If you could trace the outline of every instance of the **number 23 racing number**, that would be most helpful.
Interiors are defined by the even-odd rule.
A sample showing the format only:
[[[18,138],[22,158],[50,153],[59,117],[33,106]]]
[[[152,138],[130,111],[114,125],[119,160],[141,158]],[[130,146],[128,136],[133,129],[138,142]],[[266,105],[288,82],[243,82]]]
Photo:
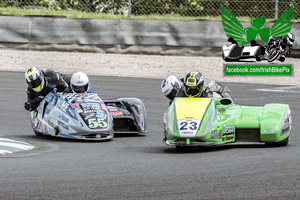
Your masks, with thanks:
[[[181,137],[194,137],[196,134],[198,130],[200,124],[200,120],[194,120],[196,119],[188,120],[184,119],[182,120],[178,120],[178,127],[179,133]]]
[[[180,130],[197,130],[198,126],[198,123],[194,121],[186,122],[188,121],[184,121],[180,123],[179,131]]]
[[[88,119],[88,124],[89,128],[95,129],[98,128],[105,128],[107,127],[107,123],[104,119],[98,118],[90,118],[92,119]]]

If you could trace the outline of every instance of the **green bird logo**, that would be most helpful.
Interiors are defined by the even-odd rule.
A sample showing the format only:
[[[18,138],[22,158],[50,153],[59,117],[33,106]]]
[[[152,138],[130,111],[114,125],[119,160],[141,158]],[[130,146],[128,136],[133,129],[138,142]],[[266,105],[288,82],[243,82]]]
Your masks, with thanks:
[[[293,5],[289,10],[284,12],[277,21],[273,24],[272,28],[263,28],[265,21],[265,17],[256,18],[252,18],[250,21],[252,27],[248,27],[244,29],[242,25],[230,11],[227,11],[222,5],[222,15],[224,31],[225,31],[228,38],[233,38],[238,44],[240,46],[248,44],[253,40],[261,44],[268,43],[270,36],[275,37],[282,36],[286,37],[290,31],[292,26],[293,12]]]

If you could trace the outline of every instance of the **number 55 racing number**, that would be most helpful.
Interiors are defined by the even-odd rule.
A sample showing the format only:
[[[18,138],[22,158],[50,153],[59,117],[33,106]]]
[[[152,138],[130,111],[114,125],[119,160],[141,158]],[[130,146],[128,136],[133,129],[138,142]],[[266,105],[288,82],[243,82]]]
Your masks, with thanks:
[[[88,119],[88,124],[89,128],[93,129],[100,128],[105,128],[107,127],[107,123],[104,119],[98,118],[90,118],[92,119]]]

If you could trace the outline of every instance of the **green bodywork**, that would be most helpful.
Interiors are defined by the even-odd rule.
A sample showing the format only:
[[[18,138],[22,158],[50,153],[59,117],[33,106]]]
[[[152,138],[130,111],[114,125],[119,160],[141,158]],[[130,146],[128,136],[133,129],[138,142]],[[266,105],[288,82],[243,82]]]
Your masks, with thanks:
[[[237,142],[238,143],[276,143],[286,145],[288,141],[291,130],[291,114],[289,106],[286,104],[267,104],[264,106],[246,106],[234,105],[230,99],[198,98],[183,98],[175,98],[164,117],[165,135],[163,142],[168,145],[185,146],[195,146],[218,145]],[[206,103],[205,106],[196,106],[201,105],[204,99]],[[194,118],[198,115],[198,119]],[[200,111],[204,114],[199,114]],[[192,104],[193,108],[190,108]]]

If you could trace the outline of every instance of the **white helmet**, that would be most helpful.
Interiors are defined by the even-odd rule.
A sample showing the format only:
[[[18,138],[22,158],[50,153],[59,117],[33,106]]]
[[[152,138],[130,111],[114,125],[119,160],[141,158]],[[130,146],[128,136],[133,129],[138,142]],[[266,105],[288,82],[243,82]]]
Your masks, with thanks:
[[[71,90],[76,93],[84,93],[88,91],[89,87],[89,79],[87,75],[85,73],[81,72],[77,72],[72,75],[70,83]]]
[[[181,88],[182,84],[181,80],[174,76],[169,76],[162,82],[161,87],[162,91],[165,96],[171,100],[173,100],[178,90]]]
[[[293,43],[295,40],[295,35],[292,33],[288,33],[287,38],[287,39],[290,44],[294,44]]]

